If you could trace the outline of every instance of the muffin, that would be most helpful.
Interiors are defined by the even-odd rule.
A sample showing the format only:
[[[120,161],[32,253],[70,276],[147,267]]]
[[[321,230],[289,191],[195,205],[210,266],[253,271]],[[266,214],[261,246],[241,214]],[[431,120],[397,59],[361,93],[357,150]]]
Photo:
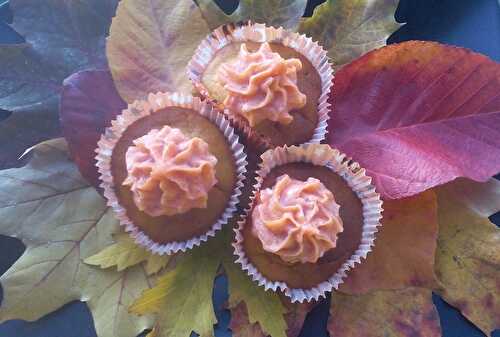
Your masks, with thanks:
[[[237,227],[234,245],[237,261],[255,282],[267,289],[283,291],[294,302],[317,300],[327,292],[338,288],[349,269],[366,257],[374,243],[375,235],[381,219],[382,201],[371,184],[371,180],[357,164],[327,145],[312,144],[300,146],[279,147],[263,154],[251,205]]]
[[[289,145],[307,143],[318,143],[325,139],[329,108],[327,100],[332,85],[333,71],[325,50],[315,42],[303,35],[277,28],[248,22],[239,24],[228,24],[220,27],[213,32],[201,43],[187,68],[189,77],[200,94],[214,102],[219,108],[224,110],[236,128],[244,132],[251,141],[262,149],[283,145]]]
[[[150,94],[147,100],[135,102],[122,112],[105,132],[98,144],[96,159],[102,187],[109,206],[113,208],[120,222],[131,235],[137,243],[158,254],[167,254],[188,249],[205,241],[224,225],[236,212],[246,170],[246,155],[243,148],[228,121],[209,104],[195,97],[174,93]]]

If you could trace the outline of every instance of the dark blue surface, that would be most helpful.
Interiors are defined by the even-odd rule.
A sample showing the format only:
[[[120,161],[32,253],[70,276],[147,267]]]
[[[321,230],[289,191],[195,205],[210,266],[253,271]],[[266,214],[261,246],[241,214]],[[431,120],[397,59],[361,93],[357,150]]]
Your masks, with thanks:
[[[466,47],[500,61],[500,10],[497,0],[401,0],[396,16],[398,21],[407,23],[388,40],[392,43],[415,39],[436,41]],[[0,325],[0,337],[96,337],[91,316],[85,304],[78,302],[73,302],[36,322],[11,321]],[[436,295],[433,299],[439,312],[444,337],[481,337],[485,335],[461,316],[459,312],[447,304]],[[214,304],[219,322],[216,328],[217,337],[231,337],[228,327],[230,317],[229,313],[222,309],[227,299],[227,281],[223,276],[216,279],[214,294]],[[301,334],[302,337],[327,337],[326,324],[329,300],[327,298],[308,315]],[[22,254],[24,247],[17,240],[0,236],[0,274],[6,271],[13,262]],[[4,0],[0,0],[0,44],[22,42],[21,38],[5,23],[11,20],[10,14],[2,4]],[[229,10],[234,9],[238,1],[230,0],[216,0]],[[311,1],[305,14],[311,15],[314,4],[322,1]],[[491,218],[496,224],[500,225],[500,213]],[[492,336],[500,337],[498,329]],[[0,121],[3,116],[0,110]]]

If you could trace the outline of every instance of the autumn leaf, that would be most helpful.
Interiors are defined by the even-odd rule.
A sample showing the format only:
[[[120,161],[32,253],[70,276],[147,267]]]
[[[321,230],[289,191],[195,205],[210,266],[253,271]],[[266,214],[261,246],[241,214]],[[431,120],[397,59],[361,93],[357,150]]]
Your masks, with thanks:
[[[500,210],[500,182],[492,179],[482,184],[464,180],[451,183],[437,189],[438,201],[439,236],[438,247],[436,258],[436,272],[442,287],[438,292],[447,302],[456,307],[473,323],[486,334],[491,336],[493,330],[500,328],[500,229],[489,221],[487,217]]]
[[[328,323],[328,330],[331,337],[407,337],[411,336],[418,337],[440,337],[441,333],[438,314],[432,302],[431,290],[420,288],[408,288],[400,290],[377,291],[362,295],[347,295],[336,292],[332,293],[330,315]]]
[[[150,287],[152,280],[140,265],[121,272],[104,270],[84,264],[82,260],[100,251],[112,243],[112,234],[118,231],[118,225],[111,211],[107,208],[104,200],[79,174],[77,169],[68,157],[66,142],[60,139],[45,142],[36,146],[32,151],[32,159],[25,167],[0,171],[0,234],[20,238],[26,246],[26,250],[19,260],[0,278],[3,290],[3,302],[0,307],[0,321],[19,319],[34,321],[74,300],[86,301],[93,316],[98,337],[132,337],[152,326],[150,317],[130,317],[126,308],[139,296],[141,291]]]
[[[230,328],[234,337],[266,337],[266,334],[262,330],[259,323],[250,323],[248,315],[247,307],[243,301],[238,304],[230,308],[231,314]],[[285,315],[286,329],[286,337],[298,337],[300,333],[307,315],[314,307],[316,303],[292,303],[284,296],[280,296],[281,300],[287,311]]]
[[[350,62],[368,52],[385,45],[388,37],[400,27],[394,17],[399,0],[327,0],[326,2],[316,7],[312,16],[302,21],[298,31],[312,37],[314,41],[318,41],[325,47],[335,66],[339,67]]]
[[[42,1],[34,0],[11,0],[10,4],[13,14],[13,28],[25,37],[26,43],[0,46],[0,62],[2,69],[0,76],[0,109],[4,109],[12,112],[11,116],[0,123],[0,143],[4,144],[0,156],[0,169],[15,165],[20,154],[28,147],[40,141],[59,134],[57,118],[58,99],[63,79],[78,70],[95,67],[100,68],[106,67],[106,60],[104,50],[104,41],[118,0],[99,0],[77,1],[53,0]]]
[[[97,143],[106,127],[110,126],[112,120],[127,106],[121,98],[115,88],[110,72],[106,70],[92,70],[79,72],[65,79],[61,95],[60,116],[62,131],[68,143],[70,153],[81,173],[93,186],[97,187],[100,183],[96,165],[95,154]]]
[[[129,103],[137,99],[145,98],[147,94],[162,91],[191,91],[191,86],[185,68],[201,40],[210,33],[210,29],[202,17],[200,10],[192,0],[122,0],[118,6],[116,16],[113,20],[107,45],[107,53],[109,64],[115,84],[122,98]]]
[[[86,264],[98,266],[105,268],[116,266],[117,271],[122,271],[130,267],[146,261],[146,270],[148,275],[151,275],[157,272],[167,265],[170,259],[170,256],[162,256],[151,253],[141,246],[137,245],[133,239],[127,233],[121,233],[116,236],[116,242],[96,254],[86,258],[84,261]]]
[[[288,311],[282,303],[277,292],[266,291],[251,280],[249,276],[242,271],[239,265],[235,264],[231,256],[224,260],[224,268],[228,277],[229,285],[229,308],[233,309],[237,307],[239,303],[245,303],[248,320],[250,326],[257,323],[264,333],[273,337],[286,337],[286,331],[287,325],[284,318],[284,314]],[[246,329],[255,329],[253,326]],[[244,335],[242,332],[238,335]]]
[[[358,161],[373,178],[378,191],[386,198],[403,198],[451,181],[458,177],[464,177],[479,181],[485,181],[500,171],[500,94],[500,65],[483,56],[464,49],[428,42],[412,41],[385,47],[364,56],[344,67],[336,75],[334,93],[331,97],[334,107],[329,124],[328,142]]]
[[[349,272],[347,277],[338,290],[348,294],[363,294],[374,290],[389,289],[400,289],[410,287],[424,287],[432,289],[438,287],[434,272],[434,263],[438,232],[437,211],[437,201],[434,191],[429,191],[405,199],[385,201],[382,226],[378,233],[373,250],[364,261]]]
[[[251,0],[240,0],[238,6],[231,15],[226,15],[218,6],[214,0],[195,0],[202,11],[202,15],[212,30],[226,23],[243,21],[248,20],[273,26],[292,30],[296,30],[300,19],[303,15],[307,4],[307,0],[273,0],[269,1]]]
[[[213,307],[212,298],[213,283],[223,256],[230,247],[224,236],[221,232],[216,238],[212,238],[206,243],[185,253],[174,269],[159,277],[155,286],[151,289],[144,291],[140,298],[135,301],[129,308],[130,312],[138,315],[151,314],[157,314],[157,330],[158,337],[174,336],[179,337],[189,337],[192,331],[204,337],[213,335],[213,327],[217,322]]]

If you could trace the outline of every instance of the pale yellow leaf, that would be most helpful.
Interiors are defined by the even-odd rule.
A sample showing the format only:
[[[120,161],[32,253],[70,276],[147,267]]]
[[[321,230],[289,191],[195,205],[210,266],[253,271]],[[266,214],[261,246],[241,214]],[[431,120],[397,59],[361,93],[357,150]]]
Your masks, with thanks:
[[[151,317],[135,317],[127,314],[127,307],[137,298],[141,291],[151,286],[151,280],[141,265],[122,272],[100,269],[83,263],[83,259],[97,253],[112,243],[112,234],[118,231],[117,221],[101,196],[81,178],[76,167],[68,157],[66,143],[62,140],[53,140],[37,145],[32,151],[33,157],[25,167],[0,171],[0,234],[19,238],[26,244],[26,250],[19,260],[0,278],[4,297],[0,309],[0,321],[12,319],[36,320],[75,299],[87,302],[94,318],[98,337],[134,337],[152,324]]]
[[[157,273],[161,270],[165,268],[168,264],[170,262],[171,256],[166,255],[150,254],[146,262],[145,269],[148,275],[153,275]]]

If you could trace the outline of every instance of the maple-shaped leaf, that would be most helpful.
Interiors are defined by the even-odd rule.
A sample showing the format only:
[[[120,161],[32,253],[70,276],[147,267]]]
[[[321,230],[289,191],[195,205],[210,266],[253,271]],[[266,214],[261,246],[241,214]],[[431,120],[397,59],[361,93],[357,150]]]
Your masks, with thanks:
[[[223,257],[230,248],[224,233],[220,233],[217,237],[209,239],[206,243],[185,253],[177,264],[175,268],[167,272],[159,278],[155,286],[151,289],[147,290],[130,306],[129,311],[138,315],[157,314],[156,333],[158,337],[167,337],[171,336],[182,337],[189,337],[193,330],[202,337],[213,336],[213,327],[217,322],[212,301],[213,284]]]
[[[464,177],[479,181],[485,181],[500,171],[500,69],[500,65],[483,56],[461,48],[447,46],[431,42],[412,41],[381,48],[364,56],[344,67],[336,74],[335,85],[331,101],[334,106],[329,124],[328,142],[359,162],[373,178],[378,191],[386,198],[401,198],[413,195],[435,186],[446,183],[458,177]]]
[[[339,67],[374,49],[384,46],[388,37],[399,28],[400,24],[396,22],[394,17],[399,0],[327,0],[326,2],[316,7],[312,16],[301,22],[299,32],[306,34],[322,44],[327,51],[335,66]]]
[[[5,121],[0,122],[0,142],[4,147],[0,154],[0,168],[9,167],[16,164],[18,157],[27,147],[59,134],[57,114],[58,108],[58,99],[63,79],[78,70],[95,67],[102,68],[106,67],[106,60],[104,50],[105,37],[117,4],[118,0],[93,0],[81,1],[49,0],[45,1],[33,0],[11,0],[10,4],[13,14],[13,28],[25,37],[26,43],[0,46],[0,63],[2,67],[0,74],[0,108],[13,112]]]
[[[382,289],[400,289],[410,287],[424,287],[432,289],[438,287],[434,272],[434,264],[438,233],[437,208],[437,201],[434,191],[427,191],[415,196],[402,199],[385,201],[382,223],[372,251],[362,263],[349,271],[344,283],[340,285],[339,291],[349,294],[360,294]]]
[[[86,264],[98,266],[105,268],[116,266],[117,271],[122,271],[125,269],[143,262],[147,263],[145,267],[148,275],[151,275],[157,272],[166,266],[170,260],[170,256],[162,256],[152,253],[136,243],[127,233],[121,233],[116,236],[116,242],[94,255],[87,257],[84,261]]]
[[[237,8],[229,15],[225,14],[213,0],[195,0],[202,11],[203,16],[212,30],[224,24],[235,22],[250,20],[268,25],[292,30],[296,30],[300,19],[303,15],[307,4],[307,0],[270,0],[266,1],[256,0],[240,0]]]
[[[155,93],[159,91],[191,91],[191,86],[185,68],[202,39],[206,37],[211,31],[202,16],[200,10],[192,0],[122,0],[118,5],[116,16],[113,20],[107,45],[107,54],[110,68],[118,91],[123,99],[129,103],[135,100],[144,98],[150,93]]]
[[[110,126],[113,119],[126,108],[126,104],[121,98],[115,88],[110,72],[106,70],[91,70],[76,73],[65,79],[61,95],[60,114],[61,127],[68,144],[71,156],[79,168],[81,173],[93,186],[97,187],[100,182],[95,159],[97,144],[106,127]]]
[[[362,295],[347,295],[336,292],[332,293],[330,315],[328,323],[328,330],[331,337],[407,337],[411,336],[420,337],[440,337],[441,333],[438,314],[433,304],[431,290],[422,288],[408,288],[400,290],[381,290]]]
[[[479,183],[463,180],[450,183],[437,189],[438,201],[439,232],[438,249],[436,255],[436,273],[443,287],[438,292],[446,301],[460,310],[462,314],[466,317],[486,334],[491,336],[492,330],[500,328],[500,229],[489,221],[487,217],[500,210],[500,182],[492,179],[485,183]]]
[[[139,296],[141,291],[151,286],[152,280],[140,265],[121,272],[105,270],[82,263],[83,259],[95,254],[112,243],[112,234],[118,231],[118,224],[104,200],[80,175],[68,156],[66,143],[60,139],[45,142],[34,147],[31,160],[25,167],[0,171],[0,234],[20,238],[26,246],[26,251],[0,279],[3,290],[3,301],[0,307],[0,321],[13,319],[36,320],[74,300],[86,301],[93,316],[98,337],[132,337],[152,326],[150,317],[130,317],[126,308]]]
[[[277,292],[266,291],[261,287],[251,280],[249,276],[241,270],[241,266],[236,264],[233,260],[232,256],[227,256],[224,262],[224,268],[228,277],[229,289],[229,308],[234,309],[241,303],[245,303],[249,326],[245,329],[256,329],[252,325],[257,323],[264,333],[273,337],[286,337],[286,332],[287,326],[284,315],[288,310],[282,303]],[[245,335],[241,332],[236,335]]]
[[[230,308],[231,314],[230,328],[234,337],[265,337],[268,335],[263,332],[259,322],[250,323],[247,307],[243,301],[238,304]],[[292,303],[284,296],[280,296],[281,300],[287,311],[285,315],[286,329],[286,337],[298,337],[300,333],[305,320],[308,313],[312,310],[316,303]]]

